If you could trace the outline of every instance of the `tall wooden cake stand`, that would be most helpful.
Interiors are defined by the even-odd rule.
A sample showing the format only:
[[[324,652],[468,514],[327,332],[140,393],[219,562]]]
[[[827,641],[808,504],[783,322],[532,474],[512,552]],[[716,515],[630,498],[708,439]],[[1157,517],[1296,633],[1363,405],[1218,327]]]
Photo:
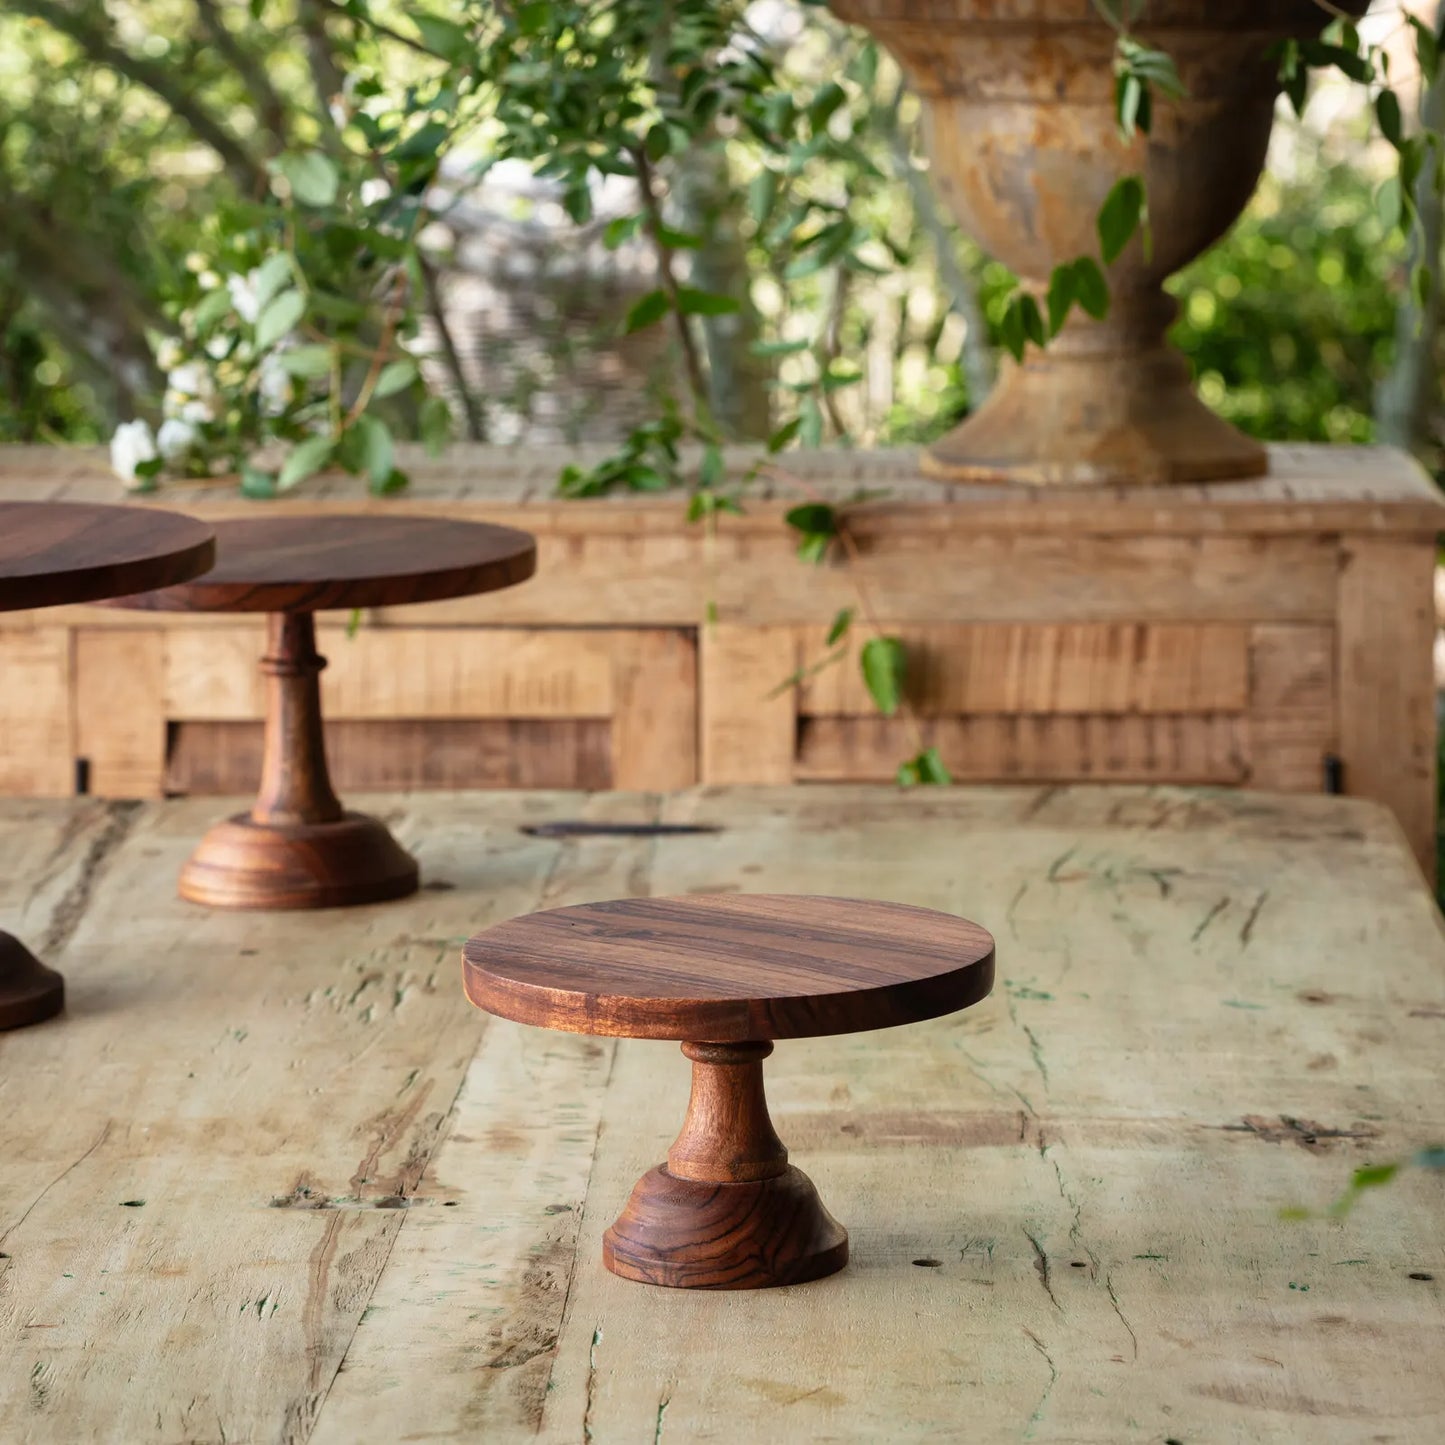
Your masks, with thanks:
[[[834,1273],[848,1261],[848,1238],[772,1129],[764,1095],[762,1064],[778,1039],[867,1031],[920,1021],[967,1007],[989,994],[994,972],[994,939],[980,926],[951,915],[905,905],[805,896],[726,896],[623,900],[540,912],[504,923],[470,939],[464,950],[464,985],[471,1002],[489,1012],[527,1024],[579,1033],[679,1041],[693,1064],[691,1097],[682,1130],[663,1164],[643,1175],[623,1212],[604,1235],[603,1258],[607,1269],[630,1280],[673,1287],[740,1289],[801,1283]]]
[[[118,605],[149,610],[268,613],[269,646],[260,664],[267,680],[264,752],[259,796],[251,809],[211,828],[181,872],[180,896],[208,906],[250,909],[316,908],[374,902],[406,896],[418,888],[417,865],[379,819],[343,809],[331,785],[326,762],[318,678],[327,662],[316,652],[314,615],[317,610],[387,607],[483,593],[521,583],[535,570],[535,544],[531,535],[511,529],[440,518],[361,516],[284,516],[218,522],[216,569],[200,581],[127,599]]]
[[[94,601],[193,578],[211,566],[215,551],[212,528],[192,519],[157,509],[59,503],[0,502],[0,610],[9,611]],[[39,1022],[58,1013],[64,1004],[62,976],[42,964],[14,937],[0,930],[0,1030]]]

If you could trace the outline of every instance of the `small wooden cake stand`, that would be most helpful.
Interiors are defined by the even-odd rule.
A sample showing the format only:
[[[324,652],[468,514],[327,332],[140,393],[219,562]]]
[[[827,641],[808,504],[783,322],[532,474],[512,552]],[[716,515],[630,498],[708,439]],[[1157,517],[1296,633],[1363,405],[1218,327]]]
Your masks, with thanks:
[[[404,897],[418,888],[418,866],[379,820],[343,809],[330,783],[325,754],[318,677],[327,662],[316,652],[314,614],[317,610],[367,608],[425,602],[497,590],[525,581],[535,570],[535,540],[519,530],[439,518],[347,515],[279,517],[218,522],[216,568],[199,582],[126,599],[118,605],[151,610],[268,613],[269,647],[260,664],[267,680],[264,752],[259,795],[251,810],[212,827],[182,871],[178,892],[187,900],[215,907],[273,909],[342,906]]]
[[[87,602],[190,579],[207,570],[215,557],[213,529],[189,518],[156,509],[58,503],[0,502],[0,612]],[[62,976],[41,964],[16,938],[0,930],[0,1029],[16,1028],[50,1018],[63,1008],[64,990]]]
[[[767,1113],[761,1068],[774,1040],[864,1031],[916,1022],[967,1007],[990,993],[994,969],[994,940],[977,924],[932,910],[886,903],[804,896],[704,896],[624,900],[540,912],[505,923],[470,939],[464,950],[464,986],[472,1003],[494,1014],[528,1024],[580,1033],[680,1041],[694,1068],[686,1121],[665,1162],[644,1175],[603,1240],[604,1265],[626,1279],[673,1287],[740,1289],[802,1283],[841,1270],[848,1258],[847,1233],[825,1209],[808,1177],[790,1163]]]

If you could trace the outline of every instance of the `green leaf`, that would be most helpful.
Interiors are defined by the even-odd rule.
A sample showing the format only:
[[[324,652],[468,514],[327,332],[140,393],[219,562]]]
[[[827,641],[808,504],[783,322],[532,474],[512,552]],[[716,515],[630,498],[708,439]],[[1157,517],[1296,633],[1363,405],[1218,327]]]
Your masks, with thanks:
[[[1047,344],[1047,334],[1042,314],[1035,298],[1029,294],[1024,294],[1017,299],[1025,337],[1041,348]]]
[[[1389,143],[1398,149],[1403,139],[1403,127],[1400,103],[1394,91],[1387,89],[1378,94],[1375,101],[1375,109],[1381,132]]]
[[[789,510],[785,515],[785,523],[797,532],[807,535],[823,535],[829,537],[836,535],[838,529],[836,509],[831,505],[826,503],[804,503]]]
[[[255,293],[255,304],[258,312],[264,308],[282,287],[292,280],[294,274],[290,258],[284,251],[270,256],[257,268],[254,281]]]
[[[618,217],[609,222],[603,231],[603,242],[606,249],[615,250],[626,241],[632,238],[641,226],[644,217],[640,214]]]
[[[302,379],[311,379],[328,374],[332,366],[332,350],[328,346],[317,344],[293,348],[281,353],[278,360],[289,375]]]
[[[374,485],[379,485],[385,481],[393,469],[394,444],[390,430],[382,420],[369,414],[357,418],[353,428],[359,437],[361,463]]]
[[[368,489],[375,495],[390,495],[403,490],[409,486],[410,482],[409,476],[400,469],[393,467],[386,477],[379,482],[373,478]]]
[[[767,358],[794,355],[808,350],[812,344],[808,339],[752,343],[749,350],[752,355]]]
[[[797,556],[805,562],[817,565],[825,560],[833,539],[829,534],[814,533],[804,536],[797,549]]]
[[[298,289],[282,291],[260,312],[255,325],[254,337],[257,350],[266,351],[293,330],[301,320],[306,310],[306,300]]]
[[[754,176],[749,184],[748,197],[748,211],[755,224],[761,226],[771,212],[778,188],[778,178],[775,172],[765,167]]]
[[[819,91],[806,110],[811,128],[815,134],[824,130],[829,119],[846,102],[846,92],[835,82],[828,82]]]
[[[1376,211],[1382,224],[1387,231],[1392,231],[1400,224],[1403,217],[1403,192],[1399,175],[1390,175],[1381,185],[1375,196]]]
[[[907,654],[901,639],[889,636],[877,636],[869,639],[862,648],[860,659],[861,669],[866,688],[880,712],[891,717],[896,713],[901,703],[906,670]]]
[[[703,243],[702,238],[694,234],[674,229],[664,224],[657,227],[656,239],[659,244],[670,249],[699,249]]]
[[[803,419],[799,416],[793,418],[772,433],[767,442],[767,450],[769,454],[776,454],[785,449],[798,435]]]
[[[1009,300],[999,323],[1000,341],[1016,361],[1021,363],[1027,342],[1022,315],[1021,297],[1016,295]]]
[[[450,137],[451,129],[445,122],[433,120],[422,125],[392,151],[393,158],[399,160],[416,160],[433,158],[441,147]]]
[[[419,373],[414,361],[403,358],[388,363],[380,370],[372,396],[377,399],[383,399],[404,389],[417,380]]]
[[[735,298],[684,286],[678,289],[678,306],[683,315],[714,316],[737,313],[740,309],[740,304]]]
[[[1132,73],[1116,76],[1115,89],[1115,105],[1117,126],[1122,137],[1127,141],[1132,140],[1139,126],[1139,121],[1141,105],[1147,98],[1142,82]]]
[[[430,396],[422,405],[419,412],[419,432],[428,455],[435,457],[444,450],[451,437],[452,421],[450,409],[445,399],[440,396]]]
[[[209,292],[197,305],[194,314],[194,327],[198,336],[203,336],[232,311],[231,297],[225,287],[219,287]]]
[[[1085,312],[1094,319],[1101,320],[1108,316],[1110,296],[1106,278],[1097,263],[1090,257],[1080,257],[1074,263],[1074,279],[1076,300]]]
[[[1407,17],[1415,35],[1416,54],[1423,81],[1428,85],[1434,82],[1439,69],[1440,59],[1439,41],[1432,28],[1418,17],[1412,15]]]
[[[240,468],[241,491],[244,496],[253,499],[269,499],[275,497],[277,493],[276,477],[271,473],[244,463]]]
[[[338,194],[340,177],[335,163],[321,151],[286,152],[271,162],[272,169],[287,180],[293,198],[300,204],[313,207],[325,207],[334,204]]]
[[[915,757],[904,762],[897,771],[896,778],[899,785],[906,788],[918,785],[949,786],[952,782],[951,775],[943,763],[936,747],[929,747]]]
[[[277,480],[278,489],[285,492],[322,469],[331,459],[333,452],[333,442],[329,436],[313,436],[302,441],[295,446],[282,467]]]
[[[475,46],[467,30],[455,22],[422,12],[413,12],[410,17],[420,35],[423,45],[433,54],[450,61],[461,61],[475,52]]]
[[[826,637],[825,646],[832,647],[846,636],[851,626],[854,616],[854,609],[849,607],[841,609],[835,616]]]
[[[1077,278],[1073,263],[1065,263],[1054,268],[1051,275],[1047,296],[1048,330],[1050,336],[1058,335],[1072,306],[1077,298]]]
[[[822,443],[823,419],[821,410],[815,397],[810,395],[803,398],[800,404],[800,419],[799,441],[804,448],[817,449]]]
[[[1136,175],[1128,175],[1117,181],[1108,194],[1099,212],[1096,223],[1103,258],[1106,264],[1116,260],[1142,223],[1145,212],[1145,193],[1142,179]]]
[[[699,470],[699,480],[701,487],[709,489],[716,487],[725,477],[725,464],[722,450],[716,443],[707,443],[703,449]]]
[[[643,296],[631,307],[624,322],[624,334],[630,334],[655,323],[670,310],[670,302],[668,296],[662,289],[656,289]]]
[[[1400,1166],[1397,1162],[1380,1165],[1364,1167],[1356,1170],[1352,1178],[1351,1187],[1357,1190],[1383,1186],[1391,1181],[1399,1171]]]

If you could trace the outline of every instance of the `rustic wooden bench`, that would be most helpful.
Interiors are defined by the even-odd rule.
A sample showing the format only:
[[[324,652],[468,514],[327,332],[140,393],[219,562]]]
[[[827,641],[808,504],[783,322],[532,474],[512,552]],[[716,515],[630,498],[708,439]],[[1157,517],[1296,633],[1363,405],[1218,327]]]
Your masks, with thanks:
[[[0,1439],[32,1442],[286,1440],[582,1441],[1435,1440],[1445,1435],[1445,1320],[1445,1178],[1410,1170],[1340,1220],[1285,1221],[1281,1208],[1328,1206],[1355,1170],[1445,1140],[1445,939],[1399,827],[1382,807],[1357,800],[1147,787],[967,788],[905,796],[861,786],[810,789],[699,789],[666,797],[526,792],[368,798],[422,865],[423,891],[399,903],[302,916],[208,913],[174,899],[172,883],[215,803],[0,802],[0,924],[20,931],[67,973],[67,1014],[0,1039]],[[848,1268],[815,1284],[738,1295],[656,1290],[613,1277],[599,1263],[602,1231],[677,1131],[689,1066],[673,1044],[554,1034],[484,1017],[462,997],[460,951],[467,934],[523,911],[611,897],[699,891],[841,891],[975,917],[998,936],[996,991],[967,1012],[880,1033],[792,1041],[769,1061],[769,1096],[778,1131],[852,1235]]]

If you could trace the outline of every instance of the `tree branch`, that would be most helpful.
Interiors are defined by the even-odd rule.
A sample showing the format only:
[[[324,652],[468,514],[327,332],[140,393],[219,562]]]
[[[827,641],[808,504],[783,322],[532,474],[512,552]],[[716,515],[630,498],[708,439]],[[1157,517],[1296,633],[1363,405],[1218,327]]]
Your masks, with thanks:
[[[468,439],[477,442],[486,441],[486,423],[480,404],[472,392],[466,378],[460,354],[444,313],[438,278],[434,267],[418,249],[417,258],[426,294],[428,309],[437,330],[447,368],[466,418]]]
[[[253,193],[268,184],[263,165],[188,92],[177,84],[175,75],[163,65],[125,50],[109,32],[96,31],[57,0],[13,0],[17,10],[45,22],[74,41],[95,63],[102,64],[155,94],[177,117],[188,125],[198,140],[215,152],[239,187]]]
[[[262,62],[240,42],[224,21],[215,0],[193,0],[201,26],[219,54],[226,60],[249,91],[262,125],[276,141],[278,150],[284,148],[287,136],[287,111]]]

